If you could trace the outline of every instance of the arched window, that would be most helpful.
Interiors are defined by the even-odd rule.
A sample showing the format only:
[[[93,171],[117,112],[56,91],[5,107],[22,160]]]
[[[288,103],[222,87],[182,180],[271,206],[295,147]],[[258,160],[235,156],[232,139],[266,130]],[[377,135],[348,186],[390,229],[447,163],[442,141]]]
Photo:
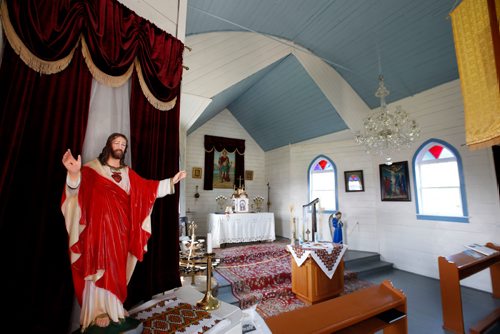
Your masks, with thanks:
[[[308,179],[309,187],[309,202],[319,197],[320,201],[319,204],[321,208],[323,208],[325,213],[332,213],[338,210],[337,185],[337,173],[335,164],[328,158],[324,156],[319,156],[313,160],[309,167]]]
[[[468,222],[468,213],[463,172],[461,159],[459,153],[454,147],[443,141],[438,139],[430,139],[419,147],[413,158],[414,178],[416,193],[417,219],[428,220],[435,220],[457,222]]]

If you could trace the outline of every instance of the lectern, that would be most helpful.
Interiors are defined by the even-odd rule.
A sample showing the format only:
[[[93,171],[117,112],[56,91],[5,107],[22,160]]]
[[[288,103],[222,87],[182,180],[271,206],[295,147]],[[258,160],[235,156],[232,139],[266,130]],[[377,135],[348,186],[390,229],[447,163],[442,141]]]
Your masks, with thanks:
[[[493,297],[500,298],[500,247],[496,246],[491,243],[487,243],[486,246],[499,251],[488,256],[479,254],[472,250],[468,250],[460,253],[445,257],[440,256],[438,259],[440,280],[443,320],[443,328],[451,331],[455,333],[465,333],[463,315],[460,284],[460,280],[485,269],[489,268],[491,276]],[[498,308],[471,328],[471,333],[481,333],[500,318],[500,308]]]

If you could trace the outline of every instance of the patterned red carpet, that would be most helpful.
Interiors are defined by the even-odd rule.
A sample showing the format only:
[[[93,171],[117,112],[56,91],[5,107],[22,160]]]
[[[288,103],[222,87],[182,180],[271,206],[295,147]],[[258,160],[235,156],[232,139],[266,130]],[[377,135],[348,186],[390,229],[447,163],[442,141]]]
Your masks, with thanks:
[[[256,311],[264,318],[284,312],[306,306],[302,301],[295,297],[291,290],[291,260],[290,255],[286,250],[287,241],[277,242],[243,246],[239,246],[222,249],[216,249],[216,257],[221,258],[221,263],[215,270],[230,282],[234,296],[239,300],[240,308],[245,309],[257,304]],[[371,283],[357,279],[357,274],[350,272],[345,272],[344,283],[344,294],[372,285]]]

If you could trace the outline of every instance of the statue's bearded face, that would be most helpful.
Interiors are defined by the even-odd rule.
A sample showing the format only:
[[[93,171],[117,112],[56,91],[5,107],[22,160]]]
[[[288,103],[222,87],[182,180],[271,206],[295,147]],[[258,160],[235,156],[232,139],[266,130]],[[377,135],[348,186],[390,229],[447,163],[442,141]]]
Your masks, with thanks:
[[[116,149],[112,151],[112,157],[116,159],[121,159],[123,157],[124,153],[124,151],[120,149]]]
[[[120,159],[123,157],[125,150],[127,146],[127,142],[125,138],[118,136],[113,140],[111,144],[112,148],[112,157],[116,159]]]

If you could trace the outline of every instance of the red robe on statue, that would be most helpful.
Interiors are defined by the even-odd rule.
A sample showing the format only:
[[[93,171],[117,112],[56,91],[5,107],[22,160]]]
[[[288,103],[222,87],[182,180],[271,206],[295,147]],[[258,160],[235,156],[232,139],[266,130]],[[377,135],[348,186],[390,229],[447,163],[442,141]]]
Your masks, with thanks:
[[[65,217],[68,233],[73,277],[76,296],[81,306],[85,280],[93,280],[96,286],[104,289],[112,293],[123,303],[127,295],[127,284],[136,261],[131,255],[141,262],[147,249],[147,242],[151,234],[150,223],[150,216],[157,194],[159,181],[143,179],[132,170],[128,169],[130,184],[130,195],[111,180],[100,174],[102,167],[91,163],[81,167],[81,180],[78,192],[78,196],[73,199],[64,191],[62,201],[62,210]]]

